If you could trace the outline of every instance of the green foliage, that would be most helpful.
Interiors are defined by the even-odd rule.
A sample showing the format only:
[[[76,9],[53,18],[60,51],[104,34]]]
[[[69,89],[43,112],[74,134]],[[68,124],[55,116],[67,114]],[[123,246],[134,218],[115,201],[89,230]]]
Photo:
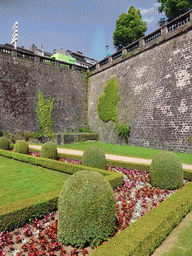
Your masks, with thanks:
[[[106,160],[104,151],[99,147],[97,146],[90,146],[85,150],[83,155],[82,158],[82,165],[87,166],[88,166],[100,169],[106,169]]]
[[[169,22],[180,16],[188,11],[192,8],[192,1],[190,0],[185,1],[181,0],[157,0],[157,2],[161,3],[161,6],[157,8],[160,13],[165,12],[166,19],[167,17],[168,19],[166,20],[165,18],[161,18],[157,25],[160,27]]]
[[[99,117],[102,121],[107,122],[111,120],[114,122],[115,122],[117,128],[118,124],[117,113],[116,106],[119,99],[118,92],[118,82],[113,78],[111,78],[107,83],[105,87],[104,88],[104,94],[102,94],[99,98],[98,109],[98,113]]]
[[[3,135],[3,133],[0,129],[0,137],[4,136]]]
[[[127,125],[124,123],[122,123],[118,128],[118,136],[122,136],[123,137],[124,136],[126,140],[126,143],[128,143],[128,139],[130,131],[131,126],[129,124],[128,128]]]
[[[38,94],[38,100],[39,100],[37,105],[36,112],[38,115],[39,122],[39,126],[42,131],[42,132],[44,135],[49,137],[49,139],[53,139],[55,135],[54,134],[51,130],[51,128],[53,124],[52,120],[51,113],[53,109],[53,107],[54,99],[50,98],[48,104],[47,104],[45,99],[44,98],[43,94],[40,91]]]
[[[55,144],[52,142],[47,142],[45,143],[44,143],[41,149],[41,153],[40,154],[42,158],[46,158],[56,160],[58,158],[58,154],[56,144]]]
[[[116,21],[116,26],[115,30],[113,34],[113,42],[118,51],[119,50],[124,47],[132,43],[140,38],[144,36],[144,34],[147,29],[146,22],[141,21],[142,17],[141,18],[140,10],[136,10],[134,6],[132,4],[129,9],[127,14],[123,12]]]
[[[177,39],[174,39],[173,43],[173,47],[177,46],[176,45]]]
[[[25,141],[20,140],[16,142],[14,146],[14,152],[24,154],[28,154],[29,152],[29,150],[28,143]]]
[[[88,126],[87,126],[83,128],[79,127],[78,131],[80,132],[89,133],[93,133],[89,128]]]
[[[127,54],[123,54],[122,56],[122,60],[123,59],[127,57]]]
[[[9,138],[4,137],[0,137],[0,149],[8,150],[10,147],[10,143],[8,139]]]
[[[92,247],[97,246],[114,234],[116,226],[116,219],[115,215],[116,203],[114,194],[111,186],[107,180],[102,175],[95,171],[88,171],[84,170],[76,173],[74,175],[67,179],[61,191],[58,201],[58,237],[60,242],[65,245],[71,244],[72,246],[82,248],[85,244],[89,244]]]
[[[152,162],[150,168],[151,185],[158,188],[163,189],[173,190],[179,188],[181,188],[183,183],[183,174],[182,170],[183,170],[182,164],[178,156],[171,152],[162,151],[156,155],[155,156],[152,160]]]
[[[92,71],[87,71],[85,72],[84,73],[84,78],[86,82],[87,84],[89,80],[89,75],[93,74],[92,73]]]
[[[34,132],[34,136],[37,140],[38,139],[43,135],[41,132],[36,132],[35,134]]]
[[[192,136],[191,134],[188,138],[188,142],[190,142],[191,144],[192,140]]]
[[[31,134],[27,132],[24,132],[24,140],[27,141],[29,140]]]

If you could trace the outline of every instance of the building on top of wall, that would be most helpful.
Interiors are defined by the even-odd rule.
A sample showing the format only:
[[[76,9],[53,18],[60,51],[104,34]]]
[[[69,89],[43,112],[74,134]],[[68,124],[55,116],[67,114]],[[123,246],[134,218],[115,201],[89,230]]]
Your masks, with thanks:
[[[37,45],[36,47],[35,44],[33,44],[28,48],[35,54],[41,56],[43,56],[44,53],[44,57],[50,57],[54,54],[48,52],[44,52],[44,50],[42,53],[42,49],[37,49]]]
[[[62,48],[57,50],[55,48],[53,51],[54,55],[56,53],[62,54],[68,56],[70,56],[76,59],[76,63],[74,64],[81,66],[87,67],[88,68],[93,65],[99,62],[95,60],[88,57],[84,56],[82,52],[78,51],[77,52],[73,52],[69,50],[63,50]]]

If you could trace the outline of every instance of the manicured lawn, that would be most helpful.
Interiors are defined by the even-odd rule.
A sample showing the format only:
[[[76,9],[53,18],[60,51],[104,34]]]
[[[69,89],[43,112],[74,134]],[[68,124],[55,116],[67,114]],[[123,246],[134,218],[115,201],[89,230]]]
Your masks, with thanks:
[[[99,142],[86,142],[78,143],[63,145],[57,145],[57,147],[62,148],[73,149],[78,150],[85,151],[86,148],[92,145],[96,145],[103,149],[106,155],[107,154],[112,154],[124,156],[134,157],[138,158],[151,159],[158,153],[162,151],[153,149],[139,147],[124,145],[119,145],[106,143],[98,141]],[[172,152],[178,156],[183,164],[191,164],[192,166],[192,154],[187,154],[176,152]],[[42,146],[42,144],[36,144],[30,143],[28,144],[34,145],[38,145]]]
[[[192,255],[192,222],[189,222],[184,228],[178,236],[178,240],[176,240],[176,243],[175,241],[171,250],[165,254],[163,255],[166,256],[181,256]]]
[[[192,255],[192,222],[191,220],[192,216],[192,212],[190,212],[183,220],[182,222],[178,224],[178,225],[167,238],[167,240],[165,240],[166,243],[163,242],[161,246],[159,246],[154,253],[154,256],[160,255],[165,256],[181,256]]]
[[[25,163],[4,157],[0,156],[0,206],[12,202],[14,202],[46,193],[54,190],[61,189],[66,181],[70,175],[61,172],[53,171],[48,169]]]

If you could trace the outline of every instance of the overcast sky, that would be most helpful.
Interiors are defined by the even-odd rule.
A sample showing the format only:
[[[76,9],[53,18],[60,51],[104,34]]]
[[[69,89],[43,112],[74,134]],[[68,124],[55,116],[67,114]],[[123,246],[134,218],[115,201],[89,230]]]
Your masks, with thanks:
[[[1,12],[0,23],[0,44],[11,43],[12,37],[12,29],[15,22],[18,21],[18,39],[17,46],[24,46],[25,50],[30,48],[28,47],[34,43],[40,50],[43,43],[44,51],[53,53],[53,49],[61,49],[75,51],[73,52],[80,51],[86,56],[94,59],[98,61],[106,57],[107,51],[105,45],[109,45],[108,53],[112,54],[116,52],[113,43],[113,35],[116,25],[116,21],[123,12],[127,13],[130,6],[134,5],[136,9],[140,9],[142,17],[142,21],[146,21],[148,30],[144,33],[147,35],[160,27],[157,24],[161,17],[165,17],[164,13],[158,13],[158,7],[161,4],[156,1],[148,1],[102,0],[95,0],[91,1],[87,0],[66,0],[8,0],[0,0],[0,8]]]

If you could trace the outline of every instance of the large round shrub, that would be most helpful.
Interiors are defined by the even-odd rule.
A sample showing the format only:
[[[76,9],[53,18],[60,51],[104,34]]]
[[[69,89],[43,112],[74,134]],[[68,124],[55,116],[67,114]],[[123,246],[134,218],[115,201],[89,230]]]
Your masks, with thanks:
[[[89,146],[85,151],[82,157],[82,165],[87,166],[88,166],[100,169],[106,169],[106,160],[104,151],[99,147],[97,146]]]
[[[116,210],[116,202],[113,190],[109,182],[99,173],[95,171],[89,171],[85,170],[75,173],[74,175],[67,179],[61,191],[58,201],[58,238],[63,245],[71,244],[75,247],[83,247],[86,243],[93,247],[94,246],[98,246],[101,242],[105,240],[110,236],[114,234],[116,225],[116,218],[115,214]]]
[[[15,143],[14,148],[14,152],[25,154],[28,154],[29,153],[29,149],[28,144],[27,142],[22,140],[19,140]]]
[[[42,158],[46,158],[56,160],[58,157],[57,149],[56,145],[52,142],[47,142],[45,143],[44,143],[41,149],[41,156]]]
[[[181,188],[183,183],[183,174],[182,170],[183,170],[182,164],[178,156],[177,157],[174,153],[163,151],[157,154],[156,154],[152,161],[150,168],[151,185],[158,188],[162,189],[166,189],[173,190],[179,188]]]
[[[0,149],[8,150],[10,147],[10,143],[8,139],[9,138],[4,137],[0,137]]]

